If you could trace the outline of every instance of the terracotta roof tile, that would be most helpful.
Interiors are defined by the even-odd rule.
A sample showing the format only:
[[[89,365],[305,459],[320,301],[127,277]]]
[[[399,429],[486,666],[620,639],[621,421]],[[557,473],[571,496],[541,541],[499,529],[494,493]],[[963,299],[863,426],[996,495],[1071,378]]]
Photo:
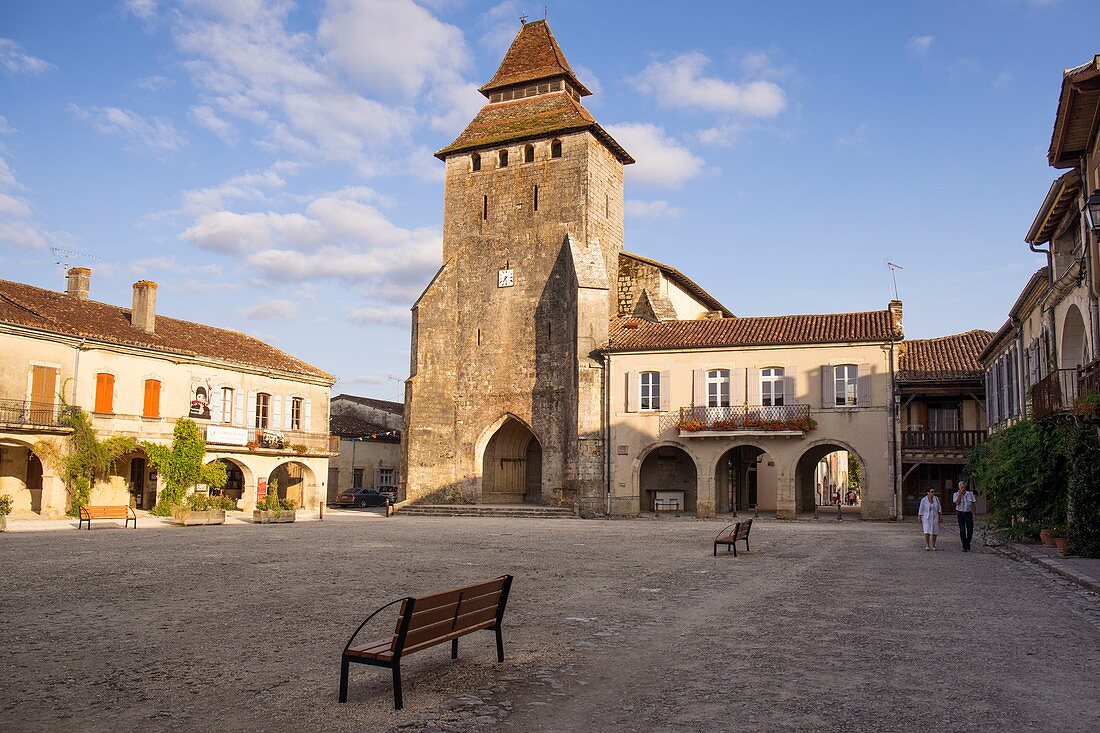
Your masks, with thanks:
[[[771,317],[740,317],[704,320],[683,320],[652,323],[640,318],[613,318],[606,351],[614,352],[795,344],[870,342],[888,341],[895,337],[891,324],[891,312],[885,310],[859,313],[775,316]]]
[[[130,324],[130,310],[92,300],[82,300],[66,294],[39,288],[26,284],[0,280],[0,321],[51,332],[146,348],[167,353],[210,358],[232,363],[332,380],[331,375],[268,344],[239,332],[157,315],[154,333],[145,333]]]
[[[371,407],[396,415],[403,415],[404,411],[404,403],[392,401],[346,394],[340,394],[331,398],[333,402],[344,400]]]
[[[369,438],[383,442],[390,442],[395,443],[400,441],[400,432],[383,425],[365,420],[352,415],[339,414],[330,416],[330,433],[344,438]]]
[[[937,338],[905,341],[900,345],[898,382],[915,382],[957,380],[968,380],[979,378],[983,370],[977,358],[994,337],[994,332],[976,329],[960,334]]]
[[[634,163],[633,158],[599,125],[588,111],[565,92],[556,92],[522,99],[485,105],[455,140],[435,154],[440,160],[453,153],[554,134],[590,129],[624,164]]]
[[[589,90],[577,79],[545,20],[538,20],[523,25],[508,50],[493,78],[478,90],[485,94],[504,87],[532,82],[553,77],[566,76],[582,95],[590,94]]]

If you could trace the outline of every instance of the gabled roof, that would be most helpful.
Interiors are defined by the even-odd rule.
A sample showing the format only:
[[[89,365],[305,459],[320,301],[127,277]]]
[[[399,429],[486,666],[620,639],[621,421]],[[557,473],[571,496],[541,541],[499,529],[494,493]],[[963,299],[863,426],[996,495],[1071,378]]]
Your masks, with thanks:
[[[696,297],[711,310],[722,312],[723,316],[727,318],[733,317],[732,312],[700,286],[679,270],[661,262],[635,254],[623,251],[619,253],[620,258],[627,258],[656,267],[668,278]]]
[[[345,438],[355,438],[375,440],[396,443],[400,441],[400,431],[352,415],[342,414],[335,414],[330,416],[330,434]]]
[[[510,86],[534,82],[555,77],[565,76],[583,97],[592,93],[579,81],[572,70],[545,20],[537,20],[523,25],[508,50],[492,79],[478,90],[487,96],[494,90]]]
[[[603,350],[609,352],[644,351],[755,346],[868,342],[888,342],[900,336],[893,330],[891,312],[879,311],[837,314],[793,315],[766,317],[745,317],[699,320],[679,320],[654,323],[641,318],[621,317],[612,319],[608,343]]]
[[[595,120],[585,108],[565,92],[553,92],[532,97],[490,104],[483,107],[465,129],[451,144],[436,152],[435,156],[441,160],[455,153],[557,134],[589,130],[625,165],[636,161]]]
[[[1073,167],[1085,152],[1090,141],[1097,132],[1098,112],[1100,105],[1100,55],[1096,55],[1093,59],[1077,67],[1065,70],[1048,155],[1048,163],[1055,168]]]
[[[1037,245],[1051,241],[1066,212],[1071,206],[1076,207],[1076,198],[1081,182],[1079,173],[1075,170],[1071,170],[1056,179],[1052,184],[1025,238],[1025,242]]]
[[[964,333],[937,338],[904,341],[899,348],[899,369],[896,380],[900,383],[943,381],[979,380],[983,370],[978,357],[994,337],[994,332],[976,329]]]
[[[84,300],[65,294],[11,281],[0,280],[0,322],[66,335],[143,348],[170,354],[205,358],[269,370],[298,374],[333,382],[331,375],[268,344],[239,332],[172,318],[157,314],[154,333],[147,333],[131,325],[130,310],[92,300]]]

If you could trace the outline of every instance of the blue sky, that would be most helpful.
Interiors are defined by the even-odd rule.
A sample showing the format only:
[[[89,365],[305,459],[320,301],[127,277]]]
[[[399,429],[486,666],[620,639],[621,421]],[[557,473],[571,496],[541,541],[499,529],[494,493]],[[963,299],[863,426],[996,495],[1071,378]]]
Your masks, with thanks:
[[[1000,326],[1015,295],[1042,261],[1021,241],[1054,176],[1045,159],[1062,72],[1100,53],[1093,6],[1085,0],[988,0],[897,3],[723,2],[666,3],[591,1],[335,0],[326,3],[253,0],[65,2],[8,0],[0,12],[0,277],[61,290],[61,261],[93,267],[92,298],[128,306],[131,282],[142,277],[160,282],[158,312],[252,333],[338,376],[337,390],[399,400],[408,368],[408,308],[439,264],[443,165],[430,154],[454,139],[484,101],[474,89],[492,76],[524,13],[540,18],[547,3],[551,27],[580,78],[596,93],[585,104],[640,162],[626,171],[626,249],[670,263],[692,276],[739,316],[882,309],[892,294],[886,260],[896,261],[907,337],[919,338]],[[56,258],[50,246],[90,255]]]

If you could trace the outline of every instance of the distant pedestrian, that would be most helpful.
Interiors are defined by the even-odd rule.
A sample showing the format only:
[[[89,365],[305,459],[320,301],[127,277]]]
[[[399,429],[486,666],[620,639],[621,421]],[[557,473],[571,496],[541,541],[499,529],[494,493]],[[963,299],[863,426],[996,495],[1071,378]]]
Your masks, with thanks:
[[[939,499],[936,495],[935,489],[929,488],[926,496],[921,500],[918,513],[921,522],[927,551],[936,549],[936,542],[942,517],[942,508]]]
[[[966,482],[960,481],[958,485],[958,489],[953,498],[958,522],[961,540],[964,552],[970,551],[974,527],[974,520],[973,511],[976,500],[975,495],[968,488]]]

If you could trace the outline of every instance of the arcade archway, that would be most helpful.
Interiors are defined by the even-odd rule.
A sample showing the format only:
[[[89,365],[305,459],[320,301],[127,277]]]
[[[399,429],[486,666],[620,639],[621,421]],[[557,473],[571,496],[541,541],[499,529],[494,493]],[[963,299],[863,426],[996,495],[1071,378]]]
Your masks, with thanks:
[[[538,439],[528,427],[518,419],[508,416],[488,441],[482,461],[482,479],[481,502],[486,503],[540,503],[542,499],[542,449]]]
[[[691,456],[681,448],[671,445],[662,445],[653,449],[644,457],[639,470],[639,505],[641,511],[678,511],[694,513],[697,507],[698,491],[697,468]]]

